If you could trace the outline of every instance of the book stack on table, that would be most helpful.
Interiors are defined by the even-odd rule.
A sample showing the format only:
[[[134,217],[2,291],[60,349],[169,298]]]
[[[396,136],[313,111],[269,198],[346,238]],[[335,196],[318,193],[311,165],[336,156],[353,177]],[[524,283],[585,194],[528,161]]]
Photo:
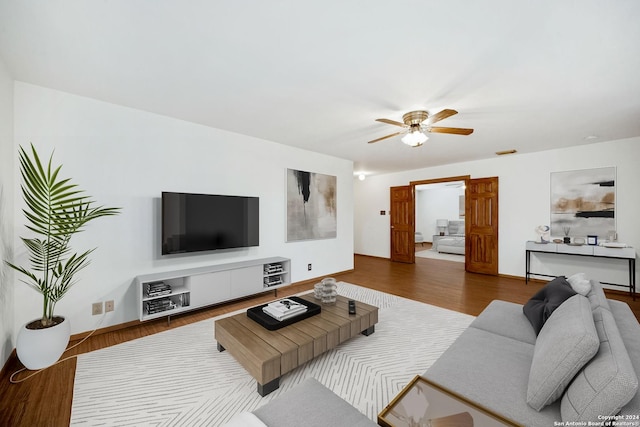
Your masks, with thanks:
[[[299,302],[287,298],[285,299],[279,300],[268,304],[262,308],[263,312],[277,320],[282,321],[297,316],[306,312],[308,307]]]
[[[145,288],[147,297],[153,297],[170,294],[172,293],[172,289],[170,285],[167,284],[162,281],[155,282],[145,283]]]
[[[178,306],[169,298],[159,298],[161,299],[156,299],[145,302],[145,308],[146,314],[150,314],[149,315],[165,311],[174,309]]]

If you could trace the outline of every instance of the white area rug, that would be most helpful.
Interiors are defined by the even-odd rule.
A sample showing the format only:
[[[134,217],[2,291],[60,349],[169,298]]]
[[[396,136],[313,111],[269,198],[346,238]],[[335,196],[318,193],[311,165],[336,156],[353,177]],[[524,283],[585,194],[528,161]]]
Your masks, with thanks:
[[[444,253],[442,253],[432,250],[426,250],[422,251],[415,252],[415,256],[418,257],[436,259],[443,260],[460,262],[464,263],[465,259],[464,255]]]
[[[308,377],[314,377],[374,421],[378,414],[415,375],[424,373],[427,369],[472,321],[474,317],[346,283],[340,282],[337,287],[340,294],[379,307],[379,321],[373,335],[355,337],[282,377],[279,389],[262,398],[257,392],[255,380],[226,352],[217,352],[213,331],[215,319],[210,319],[82,355],[78,358],[70,425],[134,426],[221,426],[238,412],[254,410],[290,389]]]

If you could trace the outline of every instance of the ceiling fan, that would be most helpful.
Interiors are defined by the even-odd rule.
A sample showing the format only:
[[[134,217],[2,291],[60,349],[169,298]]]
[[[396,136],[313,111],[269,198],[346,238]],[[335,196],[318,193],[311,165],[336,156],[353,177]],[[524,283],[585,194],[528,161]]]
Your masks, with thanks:
[[[388,119],[381,118],[376,121],[401,127],[405,129],[368,142],[373,143],[402,134],[406,134],[402,138],[402,142],[410,146],[415,147],[421,146],[428,138],[427,133],[445,133],[461,135],[468,135],[473,133],[474,129],[443,127],[433,127],[432,124],[459,113],[451,109],[445,109],[431,116],[425,110],[412,111],[403,115],[403,123]]]

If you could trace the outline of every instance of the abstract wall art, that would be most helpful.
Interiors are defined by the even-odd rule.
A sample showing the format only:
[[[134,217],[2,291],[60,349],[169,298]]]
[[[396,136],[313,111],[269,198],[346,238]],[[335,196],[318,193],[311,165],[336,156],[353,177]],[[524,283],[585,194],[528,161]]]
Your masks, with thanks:
[[[337,234],[337,211],[336,207],[337,197],[337,180],[336,176],[322,174],[292,169],[287,169],[286,183],[287,187],[287,231],[286,242],[305,240],[336,238]]]
[[[605,237],[616,228],[615,216],[616,182],[616,167],[605,167],[601,168],[551,173],[551,236],[562,236],[585,237],[591,235]]]

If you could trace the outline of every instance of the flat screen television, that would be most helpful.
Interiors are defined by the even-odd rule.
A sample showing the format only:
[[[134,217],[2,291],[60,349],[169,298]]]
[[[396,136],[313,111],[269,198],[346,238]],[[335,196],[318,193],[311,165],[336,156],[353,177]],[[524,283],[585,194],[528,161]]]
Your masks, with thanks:
[[[165,192],[162,192],[162,255],[192,252],[258,246],[259,242],[259,197],[254,197]]]

